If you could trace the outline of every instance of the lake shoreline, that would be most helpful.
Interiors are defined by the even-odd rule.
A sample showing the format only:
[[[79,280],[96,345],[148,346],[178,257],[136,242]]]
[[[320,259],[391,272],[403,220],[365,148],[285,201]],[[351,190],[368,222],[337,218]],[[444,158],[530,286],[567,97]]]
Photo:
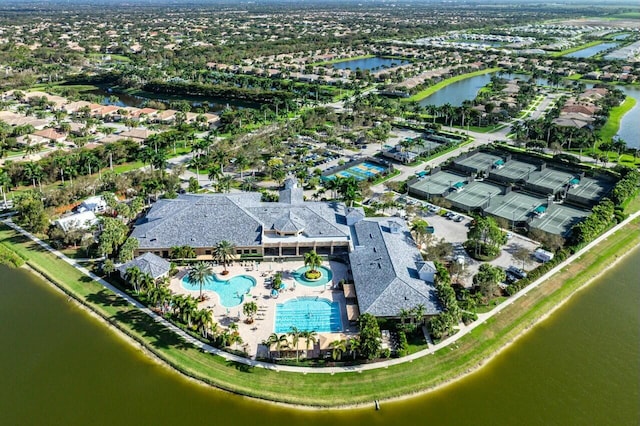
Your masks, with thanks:
[[[255,395],[251,395],[218,386],[203,379],[191,375],[175,366],[168,360],[157,354],[147,347],[145,343],[138,340],[98,313],[81,301],[68,293],[69,289],[65,289],[51,279],[29,265],[27,269],[47,282],[58,290],[70,297],[74,304],[89,312],[94,318],[98,318],[108,325],[117,330],[118,335],[127,340],[134,341],[134,346],[141,350],[148,358],[152,358],[154,363],[163,365],[192,381],[237,395],[246,397],[281,406],[306,410],[351,409],[372,408],[374,397],[366,403],[356,403],[337,406],[316,406],[289,402],[277,401]],[[568,301],[578,291],[584,288],[607,271],[616,265],[631,252],[626,245],[617,249],[611,256],[615,256],[613,262],[607,263],[605,267],[600,269],[599,273],[590,277],[580,284],[549,309],[544,312],[521,330],[516,335],[509,337],[502,345],[475,364],[465,369],[461,374],[457,374],[441,382],[415,392],[410,392],[400,396],[378,399],[382,402],[391,402],[405,400],[429,393],[447,386],[460,380],[481,368],[514,343],[536,325],[544,320]],[[620,234],[620,229],[615,233]]]
[[[371,409],[374,405],[373,399],[368,403],[362,403],[328,407],[324,406],[315,406],[282,402],[238,393],[212,385],[200,379],[191,376],[182,371],[149,349],[143,344],[95,311],[80,301],[54,281],[27,263],[21,267],[38,277],[59,293],[68,297],[69,302],[103,324],[109,329],[113,330],[122,340],[130,343],[148,359],[156,365],[162,366],[193,383],[227,393],[257,400],[263,403],[289,408],[308,411],[345,410],[352,410]],[[507,341],[498,349],[475,365],[469,368],[463,373],[436,385],[417,392],[409,393],[402,396],[380,399],[380,403],[393,403],[415,398],[442,389],[463,379],[481,369],[504,351],[508,349],[533,328],[550,317],[555,312],[571,300],[574,295],[588,286],[608,271],[616,266],[624,259],[634,251],[622,248],[614,256],[614,260],[610,263],[597,274],[591,277],[574,289],[564,298]]]

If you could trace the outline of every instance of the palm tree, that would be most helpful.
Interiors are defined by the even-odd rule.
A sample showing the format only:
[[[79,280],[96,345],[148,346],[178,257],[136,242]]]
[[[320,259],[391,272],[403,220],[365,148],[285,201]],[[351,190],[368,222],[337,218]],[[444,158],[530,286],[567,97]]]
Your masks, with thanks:
[[[414,234],[417,245],[421,250],[425,237],[428,232],[428,223],[421,219],[413,221],[412,225],[411,230]]]
[[[247,321],[248,323],[252,323],[253,321],[253,317],[256,313],[258,309],[256,302],[252,301],[248,302],[243,305],[243,313],[248,317]]]
[[[305,266],[309,266],[309,272],[314,273],[318,272],[316,268],[320,267],[322,263],[322,257],[317,254],[315,250],[313,250],[304,254],[304,262]]]
[[[281,349],[287,348],[289,345],[288,339],[286,334],[283,334],[277,337],[276,345],[276,348],[278,352],[279,357],[281,356],[281,352],[280,354]]]
[[[208,336],[208,332],[209,328],[213,321],[212,312],[208,309],[201,309],[196,312],[194,317],[196,329],[201,333],[202,337],[207,338]]]
[[[312,341],[314,345],[317,340],[317,332],[313,331],[314,330],[308,331],[305,330],[300,333],[300,337],[304,339],[305,339],[306,349],[307,358],[308,356],[309,346]]]
[[[200,292],[199,296],[199,300],[202,300],[202,294],[203,286],[207,281],[210,276],[212,276],[213,272],[210,266],[203,262],[198,262],[191,267],[187,275],[189,281],[198,284]]]
[[[161,285],[154,287],[148,291],[147,296],[149,302],[157,308],[159,307],[162,314],[164,315],[166,312],[166,304],[171,298],[172,294],[168,287]]]
[[[360,340],[357,338],[349,338],[347,342],[349,350],[353,357],[353,360],[355,360],[359,349],[360,347]]]
[[[197,301],[191,296],[189,295],[182,300],[182,305],[180,308],[180,316],[182,321],[187,324],[188,327],[192,327],[192,321],[197,309]]]
[[[230,260],[235,253],[235,246],[230,241],[223,240],[218,243],[216,247],[215,256],[218,262],[222,263],[224,271],[223,274],[227,274],[228,272],[226,268]]]
[[[332,358],[337,361],[341,359],[342,354],[346,351],[346,341],[344,340],[336,340],[332,342],[331,341],[330,346],[333,348],[332,353]]]
[[[418,320],[421,326],[424,322],[424,317],[426,312],[426,308],[423,304],[419,304],[413,308],[413,313],[414,317]]]
[[[127,281],[133,288],[136,293],[139,293],[139,285],[142,279],[142,273],[136,265],[127,269],[125,276]]]
[[[144,290],[150,290],[154,288],[155,288],[155,281],[151,275],[144,273],[143,273],[140,280],[139,285],[140,285],[139,290],[140,292]]]
[[[296,362],[300,361],[299,360],[299,352],[297,347],[298,345],[299,339],[301,334],[297,327],[293,326],[292,325],[291,330],[288,334],[291,338],[292,340],[291,341],[292,345],[296,352]]]
[[[6,172],[2,170],[0,170],[0,192],[2,193],[4,205],[6,208],[7,203],[7,199],[6,194],[7,188],[9,188],[11,184],[11,180]]]
[[[278,343],[278,335],[275,333],[273,333],[269,335],[269,336],[264,342],[263,340],[263,344],[269,348],[269,355],[270,353],[271,355],[271,351],[270,349],[272,346],[273,345],[277,345]]]

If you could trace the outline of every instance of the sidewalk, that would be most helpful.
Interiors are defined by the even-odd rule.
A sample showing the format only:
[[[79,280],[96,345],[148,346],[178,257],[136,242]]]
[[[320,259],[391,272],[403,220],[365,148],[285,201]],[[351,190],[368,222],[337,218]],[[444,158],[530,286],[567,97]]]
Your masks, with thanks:
[[[391,359],[369,364],[340,367],[329,367],[319,368],[278,365],[254,360],[238,356],[213,347],[198,340],[155,313],[125,293],[83,267],[76,261],[54,249],[46,243],[15,224],[9,219],[4,219],[3,223],[32,240],[64,261],[102,285],[141,311],[179,336],[185,341],[204,352],[220,356],[227,360],[255,367],[263,368],[275,371],[282,371],[302,373],[331,374],[346,372],[373,370],[412,361],[431,354],[443,348],[450,346],[479,326],[484,324],[486,320],[496,315],[545,281],[614,233],[636,218],[640,216],[640,211],[631,215],[625,220],[600,236],[581,250],[554,268],[534,282],[506,300],[491,311],[479,315],[477,320],[466,326],[461,326],[457,333],[435,345],[430,346],[426,349],[401,358]]]

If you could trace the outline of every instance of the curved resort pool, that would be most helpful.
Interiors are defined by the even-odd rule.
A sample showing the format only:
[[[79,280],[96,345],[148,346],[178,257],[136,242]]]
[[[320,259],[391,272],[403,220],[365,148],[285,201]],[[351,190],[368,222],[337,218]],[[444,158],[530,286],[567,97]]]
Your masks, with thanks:
[[[217,275],[213,273],[207,280],[203,286],[203,290],[208,290],[216,292],[219,296],[221,305],[225,307],[233,307],[241,304],[244,299],[244,295],[248,293],[252,287],[255,287],[256,282],[253,277],[246,275],[241,275],[235,276],[227,280],[220,280]],[[187,274],[182,280],[182,284],[185,289],[198,292],[200,288],[198,284],[190,282]]]
[[[306,286],[314,287],[319,286],[323,286],[332,280],[332,272],[328,267],[320,266],[317,270],[321,271],[322,276],[317,280],[312,281],[307,279],[304,274],[309,270],[309,266],[305,266],[298,269],[292,274],[295,280],[300,284]]]
[[[337,332],[342,331],[342,325],[339,302],[332,302],[327,299],[315,297],[299,297],[276,305],[275,324],[275,333],[285,333],[290,332],[292,327],[296,327],[300,331],[331,332]]]

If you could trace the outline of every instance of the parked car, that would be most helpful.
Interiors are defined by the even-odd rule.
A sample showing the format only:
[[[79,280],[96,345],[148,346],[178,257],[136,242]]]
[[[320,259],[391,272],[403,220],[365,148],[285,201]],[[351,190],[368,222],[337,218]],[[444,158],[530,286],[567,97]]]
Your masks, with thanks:
[[[512,275],[518,279],[522,279],[527,277],[527,275],[525,271],[512,265],[506,269],[506,273]]]
[[[464,219],[464,217],[460,215],[456,216],[458,217],[455,217],[454,221],[457,222],[462,222]]]

